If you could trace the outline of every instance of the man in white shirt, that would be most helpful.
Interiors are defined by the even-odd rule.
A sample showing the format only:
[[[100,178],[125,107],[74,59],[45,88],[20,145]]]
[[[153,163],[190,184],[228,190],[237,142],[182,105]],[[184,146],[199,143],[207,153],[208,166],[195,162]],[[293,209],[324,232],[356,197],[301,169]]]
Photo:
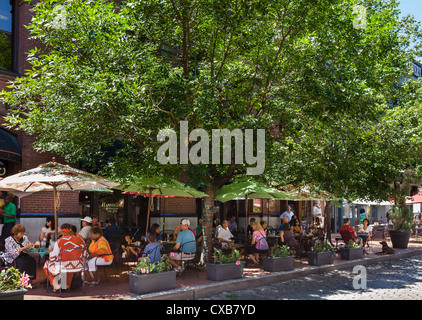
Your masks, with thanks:
[[[283,212],[280,216],[280,218],[282,221],[284,217],[287,217],[288,218],[288,222],[290,222],[291,219],[294,214],[292,210],[291,212],[291,208],[289,205],[287,208],[287,211]]]
[[[233,235],[228,228],[228,222],[227,220],[223,220],[222,227],[219,231],[217,237],[218,240],[222,243],[222,247],[224,248],[228,246],[230,244],[234,243],[234,241],[230,239],[234,236]]]
[[[83,241],[87,241],[90,236],[90,232],[92,223],[92,219],[88,216],[87,216],[83,219],[81,219],[82,224],[82,228],[79,233],[79,235],[85,240]]]

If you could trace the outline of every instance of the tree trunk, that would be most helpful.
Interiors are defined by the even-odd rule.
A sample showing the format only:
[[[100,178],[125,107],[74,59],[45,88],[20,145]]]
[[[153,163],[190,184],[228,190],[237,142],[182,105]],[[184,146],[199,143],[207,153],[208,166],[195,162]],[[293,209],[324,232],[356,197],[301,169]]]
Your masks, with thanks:
[[[202,220],[203,218],[203,249],[205,260],[206,262],[211,261],[213,247],[212,240],[212,233],[213,221],[215,205],[215,197],[217,189],[211,186],[204,191],[209,195],[204,200],[204,210]]]
[[[326,241],[328,241],[333,247],[333,244],[331,238],[331,202],[329,201],[327,201],[324,210],[324,216],[325,216],[324,220],[324,224],[326,237]]]

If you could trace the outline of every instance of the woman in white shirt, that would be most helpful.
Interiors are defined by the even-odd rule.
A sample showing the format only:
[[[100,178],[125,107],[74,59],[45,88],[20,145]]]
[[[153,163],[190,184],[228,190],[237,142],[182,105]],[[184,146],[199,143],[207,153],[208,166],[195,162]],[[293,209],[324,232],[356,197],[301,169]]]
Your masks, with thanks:
[[[359,225],[359,233],[364,233],[368,235],[367,239],[361,239],[366,241],[363,241],[363,245],[364,247],[368,238],[372,237],[372,229],[373,227],[368,224],[370,223],[368,219],[364,219],[363,222],[363,224]]]
[[[44,227],[42,227],[39,240],[41,241],[44,237],[47,239],[51,238],[55,236],[55,229],[54,218],[52,217],[47,217],[46,219],[46,223]]]

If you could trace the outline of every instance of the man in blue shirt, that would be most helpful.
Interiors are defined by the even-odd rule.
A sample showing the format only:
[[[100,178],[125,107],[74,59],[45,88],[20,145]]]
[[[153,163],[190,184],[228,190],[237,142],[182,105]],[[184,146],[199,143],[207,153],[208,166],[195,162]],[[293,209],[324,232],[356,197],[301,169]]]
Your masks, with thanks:
[[[180,272],[182,271],[181,260],[189,260],[193,259],[196,253],[196,244],[195,235],[189,229],[190,225],[190,221],[187,219],[183,219],[180,224],[180,231],[177,237],[176,242],[173,248],[173,250],[178,252],[171,252],[170,255],[169,261],[175,269],[176,271]]]

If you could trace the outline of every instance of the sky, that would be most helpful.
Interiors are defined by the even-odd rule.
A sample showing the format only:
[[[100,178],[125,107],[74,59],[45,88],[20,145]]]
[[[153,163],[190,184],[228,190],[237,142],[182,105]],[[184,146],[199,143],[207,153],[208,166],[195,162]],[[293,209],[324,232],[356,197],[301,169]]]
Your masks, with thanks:
[[[422,21],[422,0],[401,0],[400,3],[399,8],[402,12],[402,15],[412,14],[417,20]]]

